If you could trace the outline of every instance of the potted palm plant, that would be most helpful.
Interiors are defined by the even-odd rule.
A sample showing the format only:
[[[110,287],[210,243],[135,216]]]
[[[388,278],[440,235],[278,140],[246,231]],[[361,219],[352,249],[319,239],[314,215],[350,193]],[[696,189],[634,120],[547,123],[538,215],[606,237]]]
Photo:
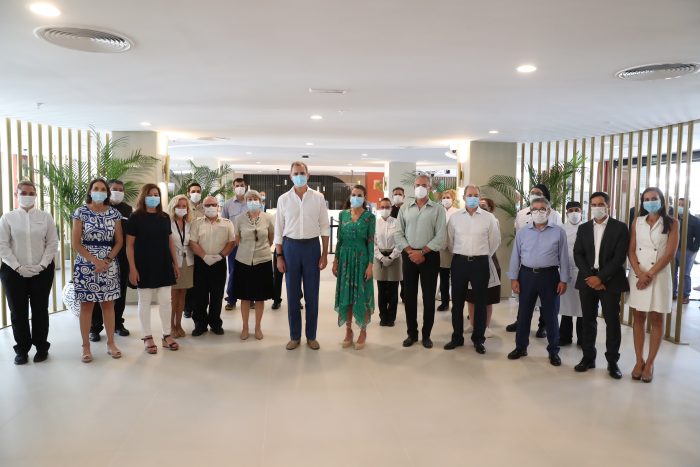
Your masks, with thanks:
[[[233,172],[233,168],[227,164],[223,164],[218,169],[213,169],[205,165],[196,165],[192,161],[188,161],[190,166],[188,170],[180,173],[170,171],[171,194],[176,195],[183,194],[187,194],[187,188],[190,183],[196,181],[201,185],[202,191],[202,199],[208,196],[218,197],[220,195],[226,198],[233,196],[233,188],[229,185],[222,183],[223,178]]]

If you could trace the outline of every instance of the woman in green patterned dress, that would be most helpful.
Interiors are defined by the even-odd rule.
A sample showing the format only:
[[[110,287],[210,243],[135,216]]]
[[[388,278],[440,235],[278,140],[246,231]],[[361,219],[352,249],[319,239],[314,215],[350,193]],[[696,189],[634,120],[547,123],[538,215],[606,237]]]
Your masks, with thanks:
[[[340,212],[339,219],[338,237],[333,266],[333,273],[337,278],[335,302],[335,309],[338,314],[338,326],[346,325],[346,336],[341,345],[345,348],[352,346],[354,336],[352,328],[353,317],[361,332],[354,346],[357,351],[366,345],[366,327],[374,310],[374,294],[372,277],[375,227],[376,218],[367,208],[366,198],[367,190],[363,185],[355,185],[351,192],[349,209]]]

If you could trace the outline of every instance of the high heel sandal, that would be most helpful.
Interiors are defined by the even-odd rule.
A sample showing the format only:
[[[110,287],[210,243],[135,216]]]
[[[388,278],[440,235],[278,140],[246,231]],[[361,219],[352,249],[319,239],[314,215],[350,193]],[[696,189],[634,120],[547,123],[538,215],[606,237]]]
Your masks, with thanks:
[[[366,332],[363,328],[362,332],[365,332],[365,341],[361,342],[359,342],[359,338],[358,337],[358,342],[356,342],[354,346],[355,350],[360,350],[364,348],[366,344]]]
[[[150,335],[140,339],[145,342],[144,343],[145,347],[144,349],[146,353],[151,354],[156,354],[157,352],[157,347],[155,344],[151,335]],[[150,345],[147,344],[148,339],[149,341],[150,339],[153,343]]]
[[[186,333],[182,327],[180,325],[177,329],[178,337],[186,337]]]
[[[257,340],[262,340],[264,336],[263,335],[262,331],[260,329],[256,329],[254,335]]]
[[[349,334],[349,341],[347,338],[342,341],[342,348],[347,348],[353,345],[354,334],[352,330],[351,330]]]
[[[651,383],[653,379],[654,372],[654,368],[652,365],[651,374],[648,378],[643,377],[642,375],[641,380],[641,381],[645,383]]]
[[[641,380],[642,373],[644,370],[645,364],[643,361],[641,367],[641,372],[637,374],[634,373],[634,368],[631,374],[632,379],[637,381]]]
[[[89,346],[87,346],[83,345],[83,353],[81,357],[81,361],[84,363],[89,363],[93,361],[93,358],[89,350]],[[88,353],[86,353],[85,349],[88,349]]]
[[[176,351],[180,348],[178,343],[174,341],[170,343],[168,343],[167,338],[171,337],[170,333],[167,335],[163,335],[162,342],[162,346],[172,351]]]
[[[110,356],[114,359],[118,359],[122,357],[122,352],[118,349],[114,351],[108,348],[107,353]]]
[[[240,335],[240,339],[243,340],[247,340],[249,337],[249,333],[248,329],[243,329]]]

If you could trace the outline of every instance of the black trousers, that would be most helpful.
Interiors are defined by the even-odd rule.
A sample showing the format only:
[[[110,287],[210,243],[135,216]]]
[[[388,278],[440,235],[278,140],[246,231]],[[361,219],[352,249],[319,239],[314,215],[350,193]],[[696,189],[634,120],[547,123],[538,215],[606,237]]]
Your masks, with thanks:
[[[419,265],[414,263],[409,259],[408,254],[404,252],[402,266],[403,276],[405,288],[404,293],[405,310],[407,323],[407,333],[410,338],[418,339],[417,306],[418,285],[420,281],[423,303],[423,317],[422,338],[430,338],[431,333],[434,322],[435,308],[435,293],[439,271],[440,257],[438,252],[431,252],[425,255],[425,261]]]
[[[573,343],[573,317],[569,316],[561,315],[560,322],[559,332],[560,338],[560,343]],[[583,321],[581,317],[576,317],[576,336],[578,341],[581,341],[583,335],[582,332],[582,327]]]
[[[529,336],[532,317],[537,298],[541,300],[540,317],[544,319],[548,342],[547,350],[550,355],[557,355],[559,351],[559,324],[558,320],[559,302],[559,297],[556,293],[557,286],[560,280],[559,271],[555,269],[541,270],[537,272],[521,267],[518,278],[520,283],[520,292],[517,318],[516,347],[521,350],[526,350],[529,344]]]
[[[381,323],[394,323],[396,318],[398,302],[399,286],[399,281],[377,281],[378,295],[378,304],[380,320]]]
[[[619,315],[620,297],[620,291],[597,291],[587,286],[579,291],[579,295],[581,302],[583,318],[583,326],[582,347],[584,358],[589,361],[595,361],[597,352],[595,346],[597,331],[598,303],[601,304],[603,316],[606,323],[606,358],[609,363],[616,363],[619,359],[619,351],[621,340],[621,327]]]
[[[54,263],[52,262],[46,269],[34,277],[28,278],[23,277],[3,262],[0,268],[0,277],[6,296],[7,303],[10,310],[13,334],[16,344],[14,348],[17,355],[26,355],[34,344],[37,352],[47,352],[50,346],[48,341],[49,323],[48,309],[50,292],[54,276]],[[29,316],[31,306],[32,324],[30,329]]]
[[[194,275],[194,285],[195,305],[193,311],[193,318],[196,330],[205,330],[208,326],[212,329],[218,329],[222,328],[221,311],[226,282],[227,265],[224,259],[210,266],[205,263],[200,257],[195,256]]]
[[[114,301],[115,323],[115,329],[120,329],[124,327],[124,320],[123,315],[125,310],[128,280],[129,273],[128,262],[124,265],[120,260],[120,297]],[[93,309],[91,327],[90,332],[99,334],[103,329],[103,316],[101,307],[99,302],[96,302]]]
[[[451,265],[452,273],[452,318],[453,332],[451,340],[456,343],[464,343],[464,321],[463,311],[466,298],[466,292],[470,283],[474,294],[474,327],[471,338],[473,344],[483,344],[485,340],[485,333],[487,317],[487,294],[489,278],[489,269],[488,256],[468,258],[462,255],[454,254]]]
[[[450,276],[451,268],[440,268],[439,276],[440,278],[440,296],[442,305],[448,305],[450,296]]]

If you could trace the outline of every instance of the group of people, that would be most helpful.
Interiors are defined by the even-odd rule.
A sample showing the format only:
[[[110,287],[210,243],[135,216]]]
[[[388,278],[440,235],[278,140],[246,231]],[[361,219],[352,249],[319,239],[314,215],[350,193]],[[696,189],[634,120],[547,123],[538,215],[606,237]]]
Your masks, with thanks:
[[[107,332],[107,352],[113,359],[122,357],[113,334],[128,335],[123,318],[127,286],[138,290],[138,310],[146,353],[155,354],[159,350],[151,329],[151,303],[156,298],[161,322],[160,343],[164,349],[179,350],[177,338],[186,336],[182,326],[183,312],[194,320],[193,336],[224,333],[220,312],[226,291],[227,310],[241,302],[242,339],[249,339],[249,313],[255,310],[254,338],[263,339],[261,324],[265,301],[273,299],[273,310],[280,307],[281,278],[285,277],[290,337],[286,347],[290,351],[300,346],[303,321],[307,346],[318,351],[317,331],[320,273],[327,265],[330,230],[327,205],[322,193],[308,188],[309,170],[305,162],[294,162],[289,173],[293,187],[278,199],[274,217],[265,212],[265,195],[249,188],[242,177],[233,181],[235,196],[220,208],[216,197],[201,197],[201,185],[193,183],[164,208],[159,186],[149,183],[142,186],[134,211],[124,202],[124,182],[97,178],[90,182],[84,203],[73,215],[72,244],[76,254],[72,280],[79,307],[84,362],[93,361],[90,343],[97,341],[103,324]],[[664,314],[670,312],[675,293],[670,264],[678,250],[679,220],[667,214],[665,198],[658,188],[646,188],[632,228],[610,217],[609,195],[600,191],[590,195],[591,221],[583,222],[580,202],[566,203],[566,224],[550,204],[548,187],[537,184],[530,192],[529,206],[516,214],[516,231],[508,272],[512,289],[519,297],[517,321],[506,328],[515,331],[515,349],[507,355],[512,360],[527,356],[532,312],[539,306],[538,337],[547,337],[550,364],[560,366],[559,348],[572,343],[574,326],[584,356],[574,369],[582,373],[595,367],[597,318],[600,305],[606,325],[606,355],[610,377],[620,379],[620,294],[629,292],[628,303],[633,312],[636,361],[631,377],[651,382],[662,335]],[[444,348],[449,351],[464,345],[464,306],[469,302],[470,339],[477,353],[485,354],[492,306],[500,301],[500,267],[495,254],[502,242],[493,200],[481,196],[480,187],[468,184],[464,192],[464,208],[459,208],[456,191],[446,190],[434,202],[430,176],[420,175],[415,178],[413,198],[406,200],[403,188],[393,190],[392,197],[379,200],[376,217],[369,208],[365,186],[355,185],[339,218],[338,239],[331,270],[336,278],[335,307],[339,326],[346,326],[342,347],[365,348],[368,328],[375,306],[374,280],[377,284],[380,326],[395,326],[399,296],[404,301],[407,327],[406,348],[420,341],[424,348],[431,348],[437,286],[440,278],[440,311],[447,311],[451,299],[452,336]],[[19,208],[0,217],[0,274],[11,312],[17,365],[26,363],[32,345],[36,347],[35,363],[48,357],[48,302],[58,241],[54,222],[49,213],[36,208],[36,186],[25,180],[16,187]],[[422,290],[423,322],[418,332],[418,284]],[[651,324],[649,351],[644,357],[646,316]],[[700,242],[689,229],[689,246]],[[629,257],[631,270],[628,278],[625,264]]]

